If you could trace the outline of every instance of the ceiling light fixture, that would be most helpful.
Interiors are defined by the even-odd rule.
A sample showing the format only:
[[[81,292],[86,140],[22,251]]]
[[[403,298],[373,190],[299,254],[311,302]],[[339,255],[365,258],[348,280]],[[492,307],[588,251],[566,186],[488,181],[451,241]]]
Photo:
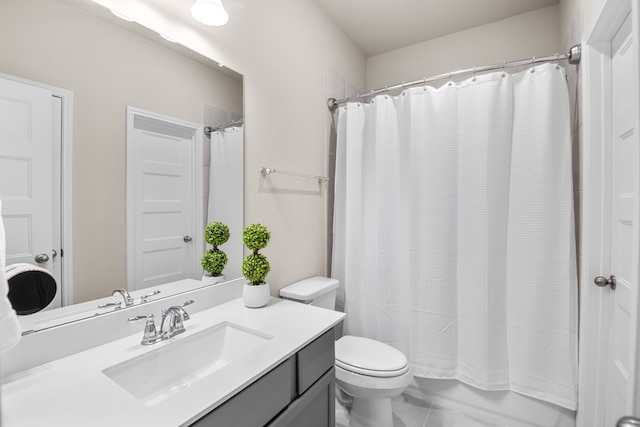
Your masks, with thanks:
[[[191,9],[192,16],[198,21],[209,26],[222,26],[228,22],[229,16],[223,5],[221,0],[196,0]]]
[[[165,35],[166,34],[159,33],[160,36],[167,41],[172,43],[176,43],[177,41],[174,39],[170,37]]]
[[[121,13],[111,9],[112,14],[123,20],[130,22],[134,22],[134,20],[127,16]]]

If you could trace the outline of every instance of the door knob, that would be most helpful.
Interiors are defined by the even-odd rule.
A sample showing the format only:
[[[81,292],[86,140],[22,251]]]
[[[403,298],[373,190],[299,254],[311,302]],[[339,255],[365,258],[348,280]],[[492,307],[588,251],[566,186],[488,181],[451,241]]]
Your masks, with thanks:
[[[45,263],[49,261],[49,257],[48,254],[44,253],[40,253],[35,256],[35,261],[38,263]]]
[[[626,416],[617,421],[616,427],[627,427],[640,426],[640,418],[638,418],[630,416]]]
[[[187,235],[188,236],[184,236],[184,239],[183,237],[184,242],[190,242],[192,241],[192,237]]]
[[[602,276],[597,276],[594,280],[594,282],[597,286],[602,287],[610,286],[612,290],[616,290],[616,279],[614,275],[612,275],[608,278],[606,278]]]

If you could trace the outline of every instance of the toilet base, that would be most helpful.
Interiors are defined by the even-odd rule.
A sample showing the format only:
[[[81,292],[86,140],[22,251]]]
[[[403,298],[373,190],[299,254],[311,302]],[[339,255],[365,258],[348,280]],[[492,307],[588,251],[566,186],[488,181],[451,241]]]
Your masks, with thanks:
[[[349,427],[393,427],[391,400],[389,397],[375,398],[360,398],[354,397],[350,413]]]

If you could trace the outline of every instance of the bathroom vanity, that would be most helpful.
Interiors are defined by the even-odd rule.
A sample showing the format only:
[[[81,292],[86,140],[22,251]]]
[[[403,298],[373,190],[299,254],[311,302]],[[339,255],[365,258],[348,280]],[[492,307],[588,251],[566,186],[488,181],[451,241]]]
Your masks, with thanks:
[[[273,298],[266,307],[255,309],[244,308],[242,299],[238,298],[189,315],[191,319],[184,323],[186,332],[156,344],[144,346],[140,344],[145,323],[135,323],[137,333],[36,366],[4,376],[2,380],[2,426],[9,427],[72,425],[111,426],[116,425],[193,426],[334,426],[334,327],[345,317],[342,313]]]
[[[334,360],[334,331],[331,329],[296,353],[226,402],[191,425],[200,427],[207,426],[258,426],[285,427],[289,426],[324,427],[335,425],[335,416],[334,399],[335,395]]]

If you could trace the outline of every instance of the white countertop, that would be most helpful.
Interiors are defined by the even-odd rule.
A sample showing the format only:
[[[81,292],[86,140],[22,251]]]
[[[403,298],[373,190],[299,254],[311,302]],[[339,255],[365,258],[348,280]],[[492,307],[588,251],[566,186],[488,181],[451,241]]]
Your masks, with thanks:
[[[341,321],[345,314],[280,299],[272,298],[266,307],[255,309],[245,308],[240,298],[191,315],[191,319],[185,322],[186,332],[171,339],[151,346],[140,345],[144,323],[140,323],[139,333],[8,376],[4,379],[0,395],[2,399],[2,427],[57,426],[174,426],[188,425],[218,406]],[[175,343],[209,327],[227,321],[274,337],[254,351],[153,406],[147,406],[102,373],[103,369],[161,347]]]

